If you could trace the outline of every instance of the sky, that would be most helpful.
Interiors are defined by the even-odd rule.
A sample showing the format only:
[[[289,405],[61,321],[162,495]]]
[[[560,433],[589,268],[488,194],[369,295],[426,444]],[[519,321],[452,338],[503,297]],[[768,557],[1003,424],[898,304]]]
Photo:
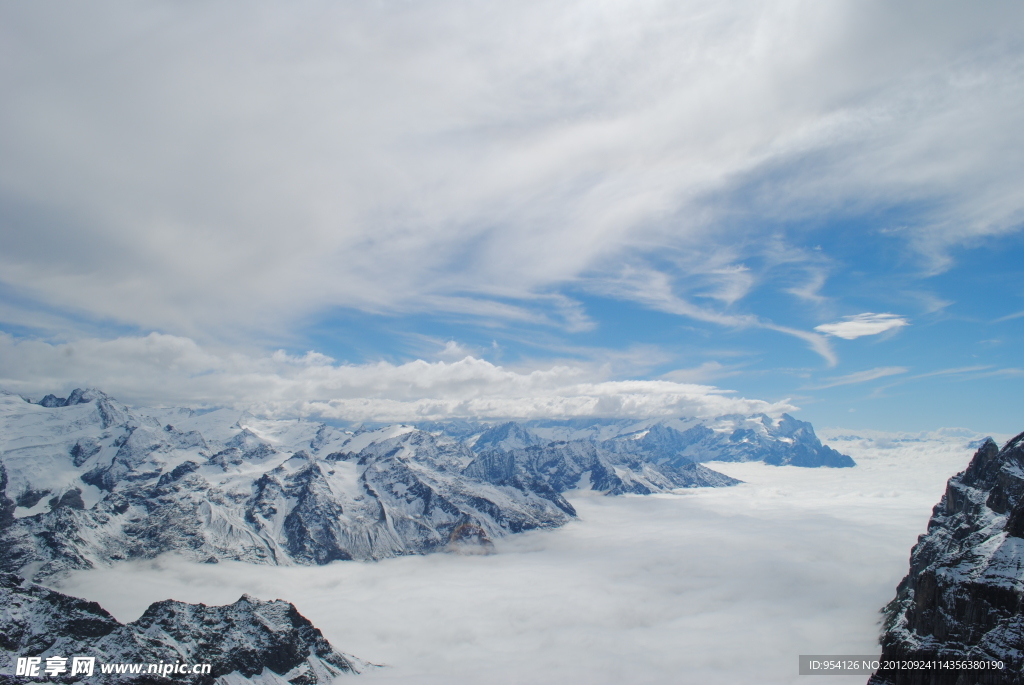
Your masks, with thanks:
[[[1019,433],[1024,331],[1024,199],[1020,179],[1024,101],[1024,7],[1015,2],[726,1],[334,3],[147,2],[6,3],[0,11],[0,386],[33,398],[91,385],[130,403],[248,406],[273,415],[392,420],[457,416],[709,415],[728,412],[788,412],[817,425],[921,432],[956,425],[987,433]]]

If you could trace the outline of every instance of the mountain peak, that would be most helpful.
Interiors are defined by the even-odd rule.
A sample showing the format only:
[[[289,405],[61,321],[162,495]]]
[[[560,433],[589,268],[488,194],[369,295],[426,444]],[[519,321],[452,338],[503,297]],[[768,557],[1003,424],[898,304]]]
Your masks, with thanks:
[[[473,444],[473,451],[478,452],[490,449],[501,449],[505,450],[520,449],[542,443],[541,439],[518,423],[512,421],[489,427],[483,432]]]
[[[1024,668],[1024,624],[1020,619],[1020,599],[1024,592],[1024,579],[1019,572],[1024,561],[1024,434],[1017,435],[1001,449],[989,439],[976,452],[965,470],[949,479],[944,495],[934,510],[926,532],[912,549],[909,574],[898,585],[896,597],[883,611],[885,619],[882,660],[1003,660],[1006,674],[1020,674]],[[879,672],[869,681],[874,685],[909,685],[916,682],[911,672]],[[1008,680],[996,678],[990,682],[1020,683],[1022,679]],[[948,683],[960,682],[956,673],[949,673]]]

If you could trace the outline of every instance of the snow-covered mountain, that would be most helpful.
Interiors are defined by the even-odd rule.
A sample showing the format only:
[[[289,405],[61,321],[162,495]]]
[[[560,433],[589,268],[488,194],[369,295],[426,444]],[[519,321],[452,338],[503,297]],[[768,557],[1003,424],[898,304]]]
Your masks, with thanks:
[[[941,501],[934,507],[927,533],[921,536],[911,552],[910,571],[898,586],[895,599],[884,608],[885,630],[882,636],[882,661],[1002,661],[1002,670],[879,671],[870,680],[871,685],[894,685],[983,683],[1017,685],[1024,683],[1024,531],[1024,433],[1010,440],[1001,450],[990,438],[979,449],[965,470],[950,479]]]
[[[96,603],[73,597],[27,582],[13,574],[0,573],[0,683],[20,684],[40,679],[16,675],[17,658],[41,657],[39,676],[46,678],[47,657],[64,657],[56,664],[65,670],[53,675],[62,682],[117,683],[124,685],[174,681],[199,685],[245,685],[310,685],[330,683],[339,676],[359,673],[372,665],[334,649],[318,630],[289,603],[281,600],[266,602],[246,595],[230,606],[209,606],[168,600],[152,604],[137,621],[121,624]],[[191,667],[210,664],[209,673],[145,675],[149,664],[174,664],[178,661]],[[92,676],[73,674],[73,656],[94,657]],[[103,674],[104,665],[139,665],[142,675],[126,671]]]
[[[808,467],[852,467],[856,463],[849,457],[821,444],[810,423],[797,420],[785,413],[776,421],[762,413],[753,416],[726,415],[709,419],[602,419],[534,420],[491,426],[481,425],[474,434],[468,421],[448,423],[433,422],[421,427],[467,441],[477,451],[523,449],[558,442],[591,442],[603,451],[633,455],[647,462],[682,467],[693,462],[722,461],[762,461],[769,464]]]
[[[8,394],[0,396],[0,523],[3,547],[2,568],[40,578],[123,559],[146,558],[173,551],[200,562],[230,559],[269,564],[322,564],[338,559],[375,559],[481,543],[509,533],[561,525],[576,514],[568,501],[543,483],[527,477],[498,485],[462,474],[476,456],[463,444],[402,425],[355,433],[305,421],[270,421],[223,410],[200,415],[186,409],[134,410],[97,391],[76,391],[65,401],[48,397],[41,406]]]
[[[532,475],[555,491],[562,492],[579,489],[600,491],[606,494],[648,494],[684,487],[718,487],[736,485],[739,481],[685,459],[672,462],[666,459],[660,463],[650,459],[651,454],[639,449],[629,450],[614,442],[598,442],[585,439],[547,442],[514,422],[488,428],[474,441],[473,448],[477,456],[464,473],[498,485]]]
[[[527,530],[560,526],[576,514],[561,492],[588,488],[610,494],[659,492],[681,487],[722,486],[738,482],[687,460],[657,463],[630,446],[646,444],[641,438],[623,445],[582,440],[553,443],[512,423],[456,435],[399,425],[349,430],[303,420],[269,420],[227,409],[201,413],[181,408],[133,409],[96,390],[76,390],[67,398],[48,396],[37,404],[8,393],[0,394],[0,543],[4,548],[0,569],[41,579],[126,559],[151,558],[170,551],[196,561],[238,560],[266,564],[322,564],[337,560],[365,560],[451,549],[486,548],[498,537]]]

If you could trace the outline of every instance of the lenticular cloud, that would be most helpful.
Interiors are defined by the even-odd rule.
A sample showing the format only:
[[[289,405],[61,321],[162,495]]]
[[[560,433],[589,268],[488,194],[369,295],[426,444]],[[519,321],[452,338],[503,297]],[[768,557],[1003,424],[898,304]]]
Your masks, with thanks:
[[[908,321],[903,317],[895,314],[887,313],[878,314],[869,312],[846,317],[842,321],[815,326],[815,330],[830,335],[850,340],[860,337],[874,335],[893,330],[909,325]]]

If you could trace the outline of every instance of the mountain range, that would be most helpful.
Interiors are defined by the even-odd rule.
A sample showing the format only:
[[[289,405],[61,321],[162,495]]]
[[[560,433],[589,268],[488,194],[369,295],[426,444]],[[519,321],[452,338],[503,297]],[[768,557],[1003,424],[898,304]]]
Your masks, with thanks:
[[[710,460],[753,460],[803,466],[853,466],[852,459],[820,444],[810,425],[783,414],[777,421],[765,416],[640,421],[601,419],[487,424],[469,421],[407,425],[332,425],[304,420],[273,420],[230,409],[201,412],[186,408],[131,408],[97,390],[76,390],[65,398],[49,395],[34,403],[11,393],[0,394],[0,542],[5,550],[0,569],[40,580],[117,561],[176,553],[194,561],[213,563],[229,559],[264,564],[323,564],[338,560],[368,560],[445,550],[486,551],[495,539],[511,533],[561,526],[576,515],[564,492],[589,491],[607,495],[647,494],[680,488],[732,486],[739,482],[697,463]]]

